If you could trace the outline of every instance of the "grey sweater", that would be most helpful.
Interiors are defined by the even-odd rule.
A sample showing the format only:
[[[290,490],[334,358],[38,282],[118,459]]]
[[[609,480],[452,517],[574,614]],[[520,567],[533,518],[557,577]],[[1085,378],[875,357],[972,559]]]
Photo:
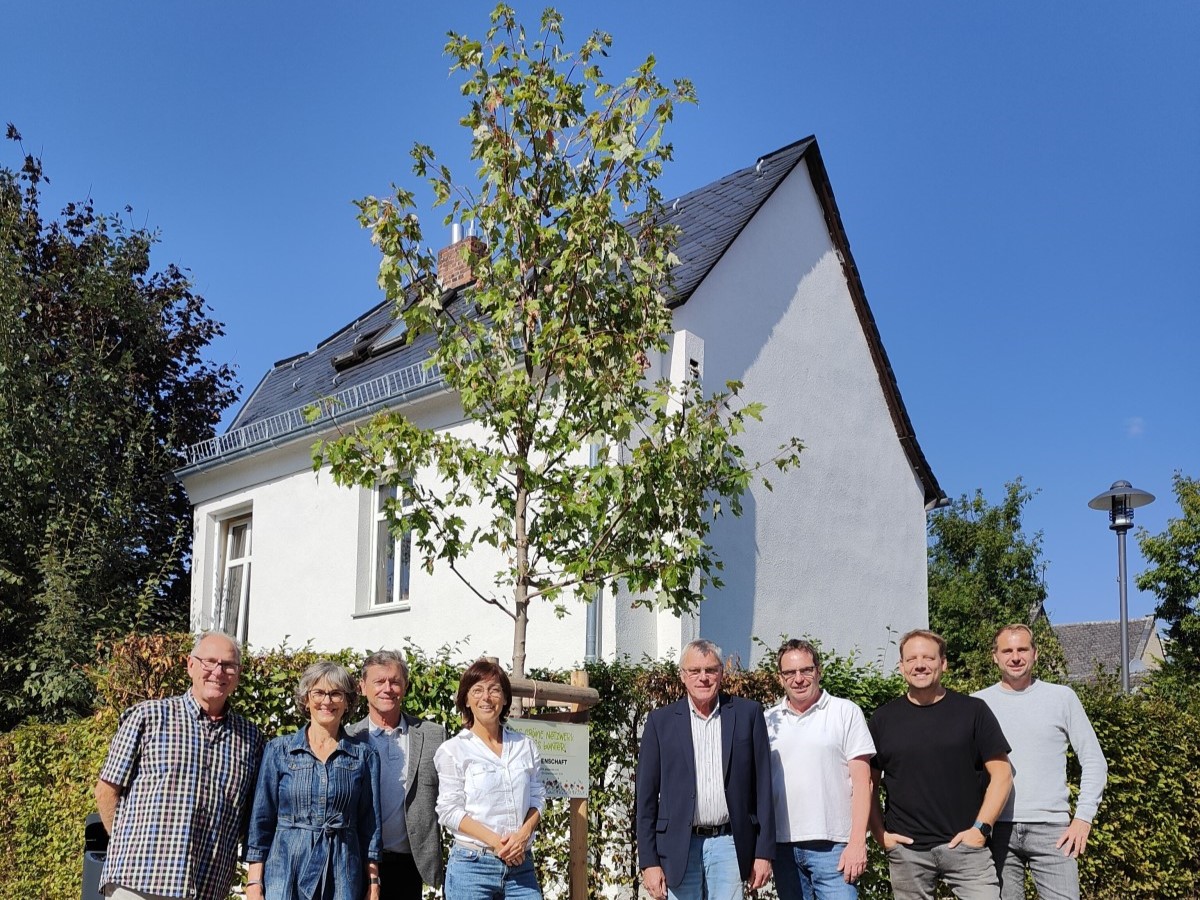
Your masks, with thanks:
[[[1081,764],[1082,776],[1074,817],[1091,822],[1096,814],[1107,779],[1107,765],[1094,730],[1075,692],[1066,686],[1035,680],[1023,691],[1010,690],[997,683],[972,695],[985,701],[996,717],[1012,749],[1010,757],[1014,772],[1013,789],[999,821],[1067,824],[1071,818],[1066,771],[1066,754],[1068,742]]]

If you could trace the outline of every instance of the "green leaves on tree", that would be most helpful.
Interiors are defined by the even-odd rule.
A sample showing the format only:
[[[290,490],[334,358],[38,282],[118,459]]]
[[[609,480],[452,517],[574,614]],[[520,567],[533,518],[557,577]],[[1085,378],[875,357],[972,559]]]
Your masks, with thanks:
[[[1039,665],[1043,671],[1056,671],[1062,664],[1061,648],[1040,609],[1047,596],[1043,575],[1042,533],[1025,534],[1022,523],[1023,508],[1036,495],[1018,478],[1005,485],[1005,495],[999,504],[990,504],[979,489],[973,496],[964,495],[929,517],[929,612],[931,628],[946,637],[950,671],[965,684],[994,681],[997,674],[991,655],[994,633],[1000,626],[1016,622],[1032,625],[1039,644]]]
[[[0,460],[0,679],[0,728],[27,716],[62,717],[90,709],[91,691],[82,669],[100,639],[132,630],[186,626],[189,601],[187,578],[192,531],[190,502],[170,473],[184,463],[180,448],[211,437],[222,412],[236,397],[232,369],[205,360],[207,345],[222,332],[184,273],[173,264],[153,272],[150,258],[156,235],[95,211],[90,202],[69,204],[57,219],[44,218],[39,205],[45,176],[38,158],[26,154],[17,170],[0,167]],[[10,124],[8,138],[19,143],[20,136]]]
[[[1159,601],[1155,614],[1166,624],[1168,667],[1182,677],[1195,681],[1200,674],[1200,481],[1176,471],[1173,480],[1173,490],[1180,509],[1180,515],[1170,519],[1164,531],[1154,536],[1141,527],[1137,536],[1142,555],[1152,566],[1137,577],[1137,588],[1155,593]]]
[[[419,428],[397,411],[379,416],[356,432],[314,448],[315,467],[327,464],[340,485],[402,485],[410,494],[411,505],[388,511],[394,529],[410,529],[427,570],[439,565],[462,578],[457,564],[482,545],[499,551],[500,565],[489,585],[464,582],[478,598],[503,610],[514,620],[514,672],[523,674],[529,605],[539,599],[561,614],[572,596],[589,596],[601,584],[622,587],[636,604],[687,612],[720,580],[720,562],[707,538],[716,516],[741,513],[741,498],[765,464],[785,470],[796,464],[801,444],[793,439],[773,460],[746,460],[735,438],[762,413],[762,405],[744,402],[739,383],[707,395],[696,379],[672,382],[648,372],[670,347],[674,229],[663,221],[656,181],[674,151],[663,135],[677,104],[695,102],[689,81],[661,82],[652,56],[620,83],[609,83],[599,66],[612,38],[595,32],[574,53],[565,48],[560,14],[547,9],[538,34],[529,39],[510,6],[496,6],[483,42],[452,32],[445,49],[463,83],[474,180],[457,181],[426,144],[412,147],[413,173],[428,182],[447,222],[474,222],[478,239],[457,245],[475,283],[448,301],[408,190],[359,201],[360,220],[382,252],[379,281],[413,336],[433,336],[429,360],[458,397],[465,415],[482,426],[483,437]]]

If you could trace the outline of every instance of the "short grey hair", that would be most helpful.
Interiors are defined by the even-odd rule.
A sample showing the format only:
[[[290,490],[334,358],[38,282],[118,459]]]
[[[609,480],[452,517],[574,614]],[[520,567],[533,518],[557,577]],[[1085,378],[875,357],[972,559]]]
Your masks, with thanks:
[[[330,684],[333,690],[341,691],[346,694],[347,712],[357,703],[359,695],[357,682],[347,669],[336,663],[325,660],[314,663],[307,667],[301,676],[294,694],[295,703],[301,713],[307,713],[308,692],[320,681],[325,680]]]
[[[362,664],[360,671],[360,678],[365,682],[367,670],[373,666],[380,666],[395,665],[400,668],[406,685],[410,683],[410,675],[408,665],[404,654],[398,651],[382,649],[368,655]]]
[[[693,640],[686,644],[681,651],[679,659],[679,665],[682,666],[687,653],[694,650],[702,655],[707,655],[712,654],[717,658],[718,662],[723,664],[724,660],[721,648],[711,641],[702,638]]]
[[[241,649],[240,645],[234,637],[223,631],[219,630],[209,630],[200,633],[196,638],[191,651],[192,656],[196,655],[201,643],[208,638],[219,638],[227,641],[233,649],[234,661],[240,666],[242,658]]]

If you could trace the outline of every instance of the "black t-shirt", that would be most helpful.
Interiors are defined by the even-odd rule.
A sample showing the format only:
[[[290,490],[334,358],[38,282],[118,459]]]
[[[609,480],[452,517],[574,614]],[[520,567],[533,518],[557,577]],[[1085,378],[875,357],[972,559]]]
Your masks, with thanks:
[[[929,706],[918,706],[903,696],[879,708],[868,724],[877,750],[871,765],[883,772],[886,794],[885,829],[890,832],[913,838],[912,849],[926,850],[950,840],[975,822],[989,779],[984,763],[1009,752],[1009,746],[993,713],[982,700],[948,690],[941,700]]]

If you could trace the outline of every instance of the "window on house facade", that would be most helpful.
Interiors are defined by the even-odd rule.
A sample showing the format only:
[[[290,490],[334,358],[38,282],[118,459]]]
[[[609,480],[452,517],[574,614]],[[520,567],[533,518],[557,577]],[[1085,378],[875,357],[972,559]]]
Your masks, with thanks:
[[[252,517],[248,515],[230,519],[222,524],[218,593],[214,607],[213,626],[243,642],[247,641],[247,622],[249,603],[252,548]]]
[[[403,506],[400,511],[407,509],[409,498],[393,486],[380,485],[375,492],[374,531],[371,600],[372,608],[385,608],[408,604],[411,574],[411,531],[406,529],[397,535],[392,533],[387,518],[388,508],[395,509],[398,495]]]

